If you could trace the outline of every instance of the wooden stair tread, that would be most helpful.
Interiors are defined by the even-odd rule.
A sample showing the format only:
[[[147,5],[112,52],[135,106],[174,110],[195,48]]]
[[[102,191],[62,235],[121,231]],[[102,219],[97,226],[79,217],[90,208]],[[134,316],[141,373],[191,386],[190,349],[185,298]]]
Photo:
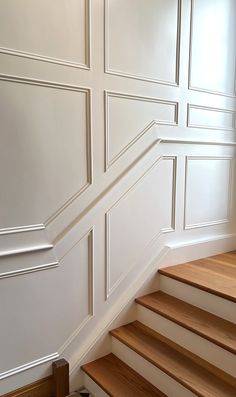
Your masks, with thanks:
[[[122,361],[112,354],[106,356],[89,363],[82,366],[83,371],[91,377],[109,396],[116,397],[168,397],[160,391]]]
[[[236,352],[236,325],[223,319],[176,298],[169,295],[161,291],[156,292],[136,299],[137,303],[170,320],[190,330],[229,351],[235,354]]]
[[[163,275],[188,284],[211,293],[232,301],[236,303],[236,251],[219,255],[183,264],[160,269],[159,273]]]
[[[111,331],[111,335],[116,338],[157,367],[191,391],[199,396],[206,397],[236,397],[236,379],[227,374],[178,345],[137,321],[131,323]]]

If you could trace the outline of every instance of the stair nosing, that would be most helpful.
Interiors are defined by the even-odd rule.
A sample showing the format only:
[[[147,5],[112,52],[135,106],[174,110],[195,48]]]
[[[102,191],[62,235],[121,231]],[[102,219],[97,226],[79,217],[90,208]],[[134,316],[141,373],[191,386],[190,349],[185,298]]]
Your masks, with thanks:
[[[179,276],[168,273],[166,269],[169,269],[167,268],[162,268],[164,269],[159,269],[158,272],[161,275],[175,280],[202,290],[213,295],[215,295],[232,302],[236,303],[236,297],[234,297],[230,295],[210,287],[207,287],[197,282],[191,281],[181,276]]]
[[[101,359],[105,358],[109,356],[114,356],[116,360],[118,360],[124,364],[124,366],[129,367],[130,370],[134,373],[136,373],[137,377],[142,378],[145,380],[146,384],[150,384],[153,388],[157,390],[158,394],[159,397],[169,397],[147,380],[141,375],[137,372],[131,367],[123,361],[118,358],[114,353],[110,353],[100,358]],[[85,364],[81,366],[81,369],[106,393],[111,397],[115,397],[115,394],[105,386],[104,386],[102,382],[92,374],[89,371],[86,367],[87,367],[87,364]],[[98,361],[99,359],[92,361],[92,364],[94,361]]]
[[[144,303],[144,302],[140,301],[141,298],[137,298],[135,299],[136,303],[161,316],[192,332],[205,339],[230,352],[231,353],[236,354],[236,347],[235,349],[228,345],[224,344],[217,339],[212,337],[209,335],[205,334],[196,328],[189,326],[186,322],[179,320],[165,312],[162,311],[157,308],[155,308],[150,305]],[[195,306],[188,303],[187,302],[188,305],[198,309],[200,311],[207,313],[208,312]],[[180,299],[173,297],[170,295],[166,294],[163,292],[164,294],[169,296],[174,299],[177,300],[186,304],[186,302],[180,300]],[[221,319],[220,317],[216,316],[211,313],[209,313],[211,316],[214,316],[220,319]],[[224,322],[228,320],[222,319]]]
[[[158,362],[154,360],[149,356],[146,353],[142,352],[134,346],[115,333],[116,329],[109,331],[111,335],[129,348],[149,362],[153,365],[158,368],[167,375],[183,386],[187,389],[196,394],[200,397],[205,397],[205,395],[200,392],[194,387],[180,377]],[[215,367],[217,371],[223,373],[229,378],[234,378],[228,374],[216,367],[197,356],[194,353],[188,352],[193,355],[197,357],[200,361],[205,362],[211,367]],[[230,387],[236,387],[232,383],[226,381],[222,378],[219,379]],[[193,362],[206,371],[210,373],[215,376],[211,371],[206,369],[195,361]],[[159,334],[151,329],[149,330],[167,340],[170,339]],[[146,328],[149,329],[148,327],[137,321],[135,321],[131,324],[137,323]],[[183,348],[180,346],[181,350],[188,350]],[[176,345],[178,345],[170,340],[169,341]],[[170,346],[173,350],[175,349]],[[126,326],[122,326],[121,328]]]

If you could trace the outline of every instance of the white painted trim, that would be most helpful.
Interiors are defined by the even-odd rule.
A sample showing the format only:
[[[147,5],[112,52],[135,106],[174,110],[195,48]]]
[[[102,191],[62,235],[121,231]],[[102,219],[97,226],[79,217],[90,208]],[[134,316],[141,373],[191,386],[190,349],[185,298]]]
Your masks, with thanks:
[[[187,106],[187,127],[193,128],[206,129],[216,130],[231,131],[235,131],[235,122],[236,112],[231,110],[219,108],[209,107],[205,106],[195,105],[188,103]],[[193,124],[190,122],[191,110],[191,109],[204,110],[202,111],[216,112],[220,113],[231,114],[232,116],[232,126],[229,128],[216,126],[214,125],[209,125]]]
[[[89,252],[88,253],[89,257],[88,270],[89,273],[88,278],[88,304],[89,310],[87,315],[81,323],[77,327],[58,350],[61,356],[67,348],[92,318],[94,317],[95,313],[94,308],[95,310],[94,299],[94,226],[89,231],[80,238],[63,256],[60,260],[66,256],[76,245],[80,243],[83,239],[88,238],[88,248]]]
[[[179,103],[174,101],[164,100],[152,97],[134,95],[132,94],[122,93],[111,91],[104,91],[105,109],[105,172],[118,160],[146,134],[153,126],[157,125],[161,125],[178,126],[179,110]],[[122,98],[131,100],[147,102],[172,106],[174,107],[174,121],[167,121],[151,120],[149,124],[132,139],[125,147],[121,149],[119,153],[117,154],[110,160],[109,149],[109,97]]]
[[[4,372],[0,373],[0,380],[4,379],[22,372],[30,369],[48,362],[58,358],[59,356],[60,355],[56,352],[52,354],[30,362],[14,368]]]
[[[119,76],[132,79],[140,80],[146,82],[151,82],[169,86],[179,87],[179,80],[180,58],[180,43],[182,11],[182,0],[177,0],[177,25],[176,40],[176,44],[175,79],[174,81],[167,81],[159,79],[151,78],[147,76],[138,75],[118,70],[114,70],[109,67],[109,31],[108,10],[109,6],[108,4],[108,0],[104,0],[104,23],[105,27],[104,32],[104,46],[105,52],[104,61],[104,72],[108,74]]]
[[[0,235],[4,235],[20,233],[29,232],[33,231],[44,230],[45,229],[45,225],[43,224],[38,224],[34,225],[31,225],[21,226],[2,228],[0,230]]]
[[[231,233],[233,234],[228,234],[218,235],[208,238],[204,238],[194,239],[178,243],[173,243],[167,244],[167,245],[170,250],[174,250],[187,247],[210,243],[220,241],[222,240],[235,239],[235,245],[236,243],[236,233]]]
[[[169,227],[159,230],[151,239],[146,246],[144,250],[155,241],[159,239],[162,234],[173,232],[175,231],[175,225],[176,203],[176,185],[177,181],[176,179],[177,161],[177,157],[173,156],[160,156],[145,172],[136,181],[107,211],[105,215],[105,234],[106,238],[105,243],[105,260],[106,278],[105,299],[108,300],[108,299],[120,284],[127,276],[131,272],[135,265],[135,263],[132,264],[129,269],[122,274],[112,287],[110,285],[110,215],[112,210],[146,177],[161,161],[169,160],[173,160],[173,166],[172,189],[172,198],[171,219],[171,223]]]
[[[41,54],[33,53],[25,51],[17,50],[12,48],[0,47],[0,53],[13,56],[26,58],[35,60],[45,62],[67,66],[81,69],[90,70],[90,64],[91,42],[91,13],[90,9],[91,7],[90,0],[85,0],[85,63],[81,63],[53,57],[45,56]]]
[[[191,140],[183,138],[176,139],[172,138],[164,137],[161,137],[157,138],[157,143],[166,143],[185,144],[190,144],[203,145],[207,145],[232,146],[236,146],[236,141],[217,141],[211,140],[213,141],[199,140]]]
[[[51,244],[47,244],[38,246],[33,246],[22,248],[9,250],[0,252],[0,258],[3,257],[15,255],[19,255],[21,254],[34,252],[48,250],[53,248],[53,245]]]
[[[20,269],[13,271],[6,272],[0,273],[0,279],[3,279],[18,276],[22,275],[36,272],[50,269],[55,268],[59,266],[59,263],[57,262],[51,262],[53,263],[49,263],[41,265],[31,267],[27,268]]]

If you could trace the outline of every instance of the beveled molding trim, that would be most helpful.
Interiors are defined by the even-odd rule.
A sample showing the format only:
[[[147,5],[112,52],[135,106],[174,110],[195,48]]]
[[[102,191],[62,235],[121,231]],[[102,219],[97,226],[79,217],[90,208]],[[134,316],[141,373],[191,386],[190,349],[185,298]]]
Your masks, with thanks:
[[[195,105],[188,103],[187,106],[187,127],[203,129],[223,130],[224,131],[235,131],[236,126],[235,123],[236,112],[232,110],[210,107],[205,106]],[[231,114],[232,116],[232,127],[228,128],[211,125],[192,124],[190,121],[190,117],[191,109],[204,110],[202,111],[216,112],[220,113]]]
[[[94,227],[92,227],[68,250],[66,252],[61,258],[61,260],[77,245],[86,238],[88,239],[88,296],[88,313],[86,316],[78,326],[63,344],[58,350],[58,351],[61,356],[64,352],[76,337],[94,316]]]
[[[0,251],[0,260],[1,258],[1,257],[5,257],[10,256],[36,252],[42,251],[49,250],[53,248],[53,245],[48,243],[49,244],[38,245],[34,246],[30,246],[22,248],[11,249],[11,250]]]
[[[38,359],[22,365],[6,371],[1,373],[0,374],[0,380],[4,379],[30,369],[48,362],[58,358],[60,353],[56,352],[55,353],[48,355]]]
[[[12,48],[0,47],[0,53],[4,54],[31,59],[50,63],[82,69],[90,70],[91,66],[90,64],[91,52],[91,7],[90,0],[85,0],[85,63],[81,63],[62,59],[46,56],[40,54],[32,53],[25,51],[17,50]]]
[[[217,91],[216,89],[216,91],[202,87],[196,87],[191,84],[192,76],[192,55],[193,51],[192,47],[193,31],[193,24],[194,4],[195,0],[191,0],[191,4],[190,23],[190,30],[189,51],[189,55],[188,76],[188,89],[190,90],[197,91],[205,93],[218,95],[227,97],[234,98],[236,97],[236,79],[233,80],[235,81],[233,91],[232,93]],[[236,67],[235,70],[235,75],[234,77],[236,78]]]
[[[12,75],[0,74],[0,81],[4,81],[22,84],[37,86],[50,87],[48,88],[58,89],[83,93],[86,95],[86,137],[87,159],[87,182],[69,199],[53,214],[43,223],[45,224],[38,225],[42,228],[47,226],[62,212],[73,202],[86,191],[92,185],[93,181],[93,175],[92,168],[93,170],[92,157],[92,143],[91,120],[91,89],[72,85],[55,82],[34,79]]]
[[[110,233],[110,221],[111,211],[140,183],[161,161],[173,161],[172,189],[172,199],[171,218],[171,222],[170,227],[163,228],[156,233],[147,244],[146,248],[155,241],[159,239],[162,234],[173,232],[175,231],[176,217],[176,194],[177,172],[177,156],[160,156],[136,181],[107,211],[105,214],[105,272],[106,276],[105,283],[105,299],[107,300],[115,290],[126,277],[130,271],[135,267],[135,263],[125,272],[122,274],[112,287],[110,285],[110,271],[111,267],[110,258],[110,242],[111,238]]]
[[[234,157],[218,156],[186,156],[185,161],[185,176],[184,199],[184,220],[183,229],[186,230],[190,230],[198,228],[213,226],[224,224],[230,222],[230,216],[231,208],[233,180],[233,167]],[[187,224],[186,204],[187,202],[187,191],[188,187],[187,186],[188,170],[189,160],[220,160],[224,161],[226,160],[230,161],[229,182],[228,197],[227,214],[227,218],[225,219],[221,219],[213,221],[199,223],[193,224]]]
[[[0,236],[3,235],[13,234],[25,232],[29,232],[34,231],[43,230],[45,229],[45,225],[43,224],[37,224],[35,225],[29,225],[12,227],[2,228],[0,230]]]
[[[6,272],[0,273],[0,279],[3,279],[12,277],[19,276],[36,272],[41,271],[47,270],[55,268],[59,266],[59,262],[57,261],[55,261],[55,262],[43,264],[44,265],[39,265],[27,268],[22,268],[17,270]]]
[[[176,126],[178,125],[179,111],[179,103],[174,101],[164,100],[159,99],[151,97],[141,96],[131,94],[121,93],[110,91],[104,91],[105,111],[105,172],[118,160],[141,138],[155,125],[165,125]],[[174,121],[163,121],[153,120],[134,138],[113,158],[110,161],[109,148],[109,97],[121,98],[140,101],[160,104],[172,106],[174,107]]]
[[[109,34],[108,11],[109,6],[108,3],[109,0],[104,0],[104,47],[105,51],[104,58],[104,71],[105,73],[123,77],[128,78],[135,79],[143,81],[158,83],[164,85],[178,87],[179,85],[180,56],[180,44],[181,28],[182,0],[176,0],[178,5],[177,6],[177,22],[176,43],[176,55],[175,66],[176,64],[175,71],[175,81],[167,81],[159,79],[151,78],[147,76],[137,75],[117,70],[109,69]]]
[[[191,140],[183,138],[176,139],[174,138],[164,137],[160,137],[157,139],[157,143],[167,143],[182,144],[186,144],[207,145],[226,146],[236,146],[236,141],[215,141],[197,140]]]

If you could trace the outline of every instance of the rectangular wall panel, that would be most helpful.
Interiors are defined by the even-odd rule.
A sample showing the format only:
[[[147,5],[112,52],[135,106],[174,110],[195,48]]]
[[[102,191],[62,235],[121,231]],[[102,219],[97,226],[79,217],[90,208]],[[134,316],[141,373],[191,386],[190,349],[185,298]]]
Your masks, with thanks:
[[[107,282],[107,298],[132,268],[147,245],[154,239],[164,232],[173,231],[175,226],[175,172],[176,162],[175,158],[164,157],[159,159],[152,167],[149,171],[145,173],[111,209],[106,213],[106,243],[107,247],[106,258]]]
[[[0,159],[0,175],[1,185],[0,200],[1,204],[0,215],[0,229],[20,226],[42,224],[63,209],[72,200],[84,191],[91,182],[90,122],[90,97],[89,90],[67,85],[44,82],[36,82],[24,79],[1,77],[0,82],[1,97],[0,102],[1,132]]]
[[[143,80],[147,80],[174,85],[178,84],[179,43],[180,27],[180,1],[176,0],[121,0],[117,1],[105,0],[105,31],[106,63],[106,72]]]
[[[158,125],[176,125],[178,122],[178,105],[176,102],[160,100],[158,99],[110,92],[106,92],[106,166],[109,167],[111,165],[130,149],[136,142],[146,134],[150,133],[153,129],[158,128]]]
[[[208,107],[199,106],[188,104],[188,116],[187,123],[188,127],[211,129],[227,130],[232,131],[235,129],[235,121],[236,113],[233,111]]]
[[[1,0],[0,27],[0,52],[17,56],[21,56],[48,62],[56,63],[76,67],[89,68],[90,39],[89,0],[59,0],[55,1],[43,0],[38,1],[36,0],[24,1],[24,7],[21,1],[11,0]]]
[[[228,222],[230,217],[230,211],[232,188],[232,158],[216,157],[205,157],[187,157],[186,162],[185,200],[185,212],[184,229],[191,229],[206,226],[216,225]]]
[[[190,45],[190,63],[189,84],[190,88],[197,89],[203,91],[228,95],[235,95],[235,73],[236,51],[236,26],[235,22],[236,8],[236,4],[235,0],[192,0],[191,30]]]

